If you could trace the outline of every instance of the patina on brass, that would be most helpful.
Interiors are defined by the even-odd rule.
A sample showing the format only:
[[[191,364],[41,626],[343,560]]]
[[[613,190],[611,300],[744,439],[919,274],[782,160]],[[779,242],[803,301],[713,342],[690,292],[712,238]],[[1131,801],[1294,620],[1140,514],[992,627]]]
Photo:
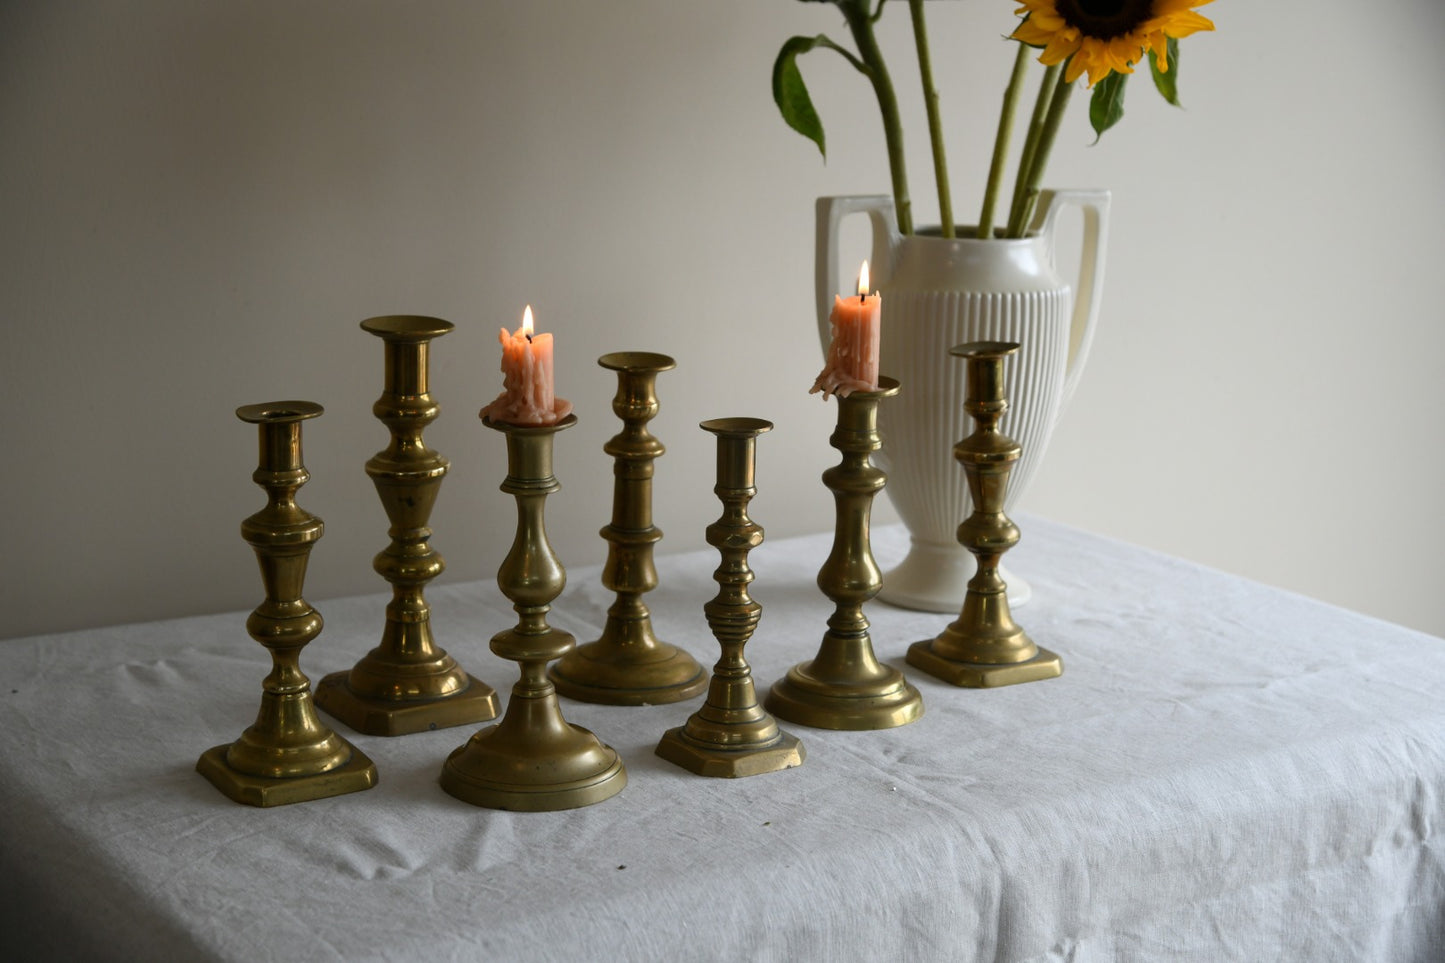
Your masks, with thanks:
[[[754,577],[747,560],[749,552],[763,542],[764,530],[749,518],[746,507],[755,494],[755,444],[757,436],[772,429],[771,422],[752,418],[724,418],[701,422],[701,427],[717,436],[717,481],[714,490],[724,506],[720,519],[706,528],[706,540],[720,551],[721,561],[713,576],[720,586],[717,595],[704,606],[705,617],[723,652],[714,667],[705,704],[680,727],[666,731],[655,750],[659,756],[701,776],[742,777],[800,766],[806,755],[801,741],[779,729],[775,719],[758,704],[751,670],[742,652],[760,620],[762,606],[750,597],[748,587]]]
[[[491,648],[500,657],[520,663],[520,675],[501,721],[478,732],[446,759],[440,779],[441,787],[454,796],[477,806],[518,811],[550,811],[581,807],[603,801],[619,792],[626,785],[626,771],[616,752],[599,741],[589,730],[564,721],[554,686],[547,678],[545,666],[573,649],[575,641],[572,635],[550,627],[545,619],[551,603],[565,587],[566,573],[547,539],[543,513],[545,498],[561,488],[553,472],[553,434],[576,424],[576,415],[569,415],[553,426],[517,426],[483,419],[487,426],[506,433],[509,473],[500,488],[515,497],[519,518],[514,541],[496,576],[500,589],[512,602],[519,619],[517,626],[492,637]]]
[[[322,616],[301,596],[311,546],[323,535],[323,520],[296,506],[296,492],[310,477],[302,461],[301,422],[321,415],[322,406],[308,401],[283,401],[238,408],[236,416],[259,427],[259,465],[252,479],[267,491],[268,505],[242,522],[241,535],[255,550],[267,596],[246,621],[247,633],[271,652],[273,668],[263,682],[262,702],[255,722],[234,743],[208,749],[199,759],[196,769],[229,798],[248,805],[270,807],[363,790],[377,784],[377,770],[368,757],[322,723],[314,708],[309,680],[299,669],[300,650],[323,630]]]
[[[614,458],[614,493],[611,523],[600,530],[601,536],[609,542],[608,558],[602,573],[602,585],[617,594],[600,638],[571,651],[549,669],[549,675],[561,694],[586,702],[633,706],[671,703],[694,697],[705,690],[709,680],[698,662],[684,650],[656,638],[643,594],[657,587],[658,577],[653,558],[654,545],[663,535],[652,523],[652,484],[655,460],[665,452],[664,446],[648,431],[647,424],[660,410],[655,390],[657,375],[676,366],[671,356],[649,352],[631,351],[606,354],[597,363],[619,375],[613,410],[624,423],[623,431],[608,441],[603,450]]]
[[[432,546],[429,518],[450,462],[424,442],[423,429],[437,418],[441,409],[429,393],[429,341],[454,329],[451,323],[437,318],[401,315],[377,317],[361,322],[361,328],[385,341],[384,389],[372,412],[391,431],[390,445],[365,463],[390,522],[390,545],[374,557],[373,568],[393,586],[393,597],[386,609],[386,623],[379,643],[348,672],[329,673],[318,685],[316,699],[318,706],[361,733],[392,736],[484,721],[497,716],[498,698],[492,687],[468,674],[433,638],[424,587],[445,569],[444,559]]]
[[[886,486],[886,472],[872,464],[869,456],[883,446],[876,426],[879,403],[899,393],[897,380],[880,377],[878,391],[853,391],[847,397],[838,396],[837,423],[829,443],[843,454],[839,464],[824,471],[822,480],[835,496],[836,520],[833,546],[817,577],[817,585],[836,606],[815,659],[797,665],[773,685],[764,706],[780,719],[814,727],[843,730],[867,730],[897,727],[918,719],[924,710],[921,696],[898,669],[877,662],[862,607],[882,588],[882,576],[871,552],[870,517],[873,497]]]
[[[1017,343],[984,341],[954,346],[949,353],[967,361],[967,397],[963,407],[978,422],[976,432],[954,445],[954,457],[964,466],[974,511],[958,528],[958,540],[977,559],[977,572],[969,582],[959,618],[934,639],[917,642],[908,649],[907,662],[951,684],[969,687],[996,687],[1057,677],[1063,672],[1061,657],[1036,645],[1013,620],[999,568],[1002,555],[1019,541],[1019,530],[1003,512],[1004,498],[1013,464],[1021,455],[1021,445],[998,431],[996,425],[1008,407],[1004,389],[1003,360],[1018,350]]]

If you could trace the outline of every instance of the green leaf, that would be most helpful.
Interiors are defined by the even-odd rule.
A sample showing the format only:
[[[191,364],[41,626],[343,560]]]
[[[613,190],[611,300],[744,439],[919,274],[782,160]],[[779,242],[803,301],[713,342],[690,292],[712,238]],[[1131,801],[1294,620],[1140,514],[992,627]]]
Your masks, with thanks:
[[[1167,40],[1167,72],[1160,72],[1152,52],[1146,53],[1155,86],[1167,102],[1176,107],[1181,106],[1178,97],[1177,86],[1179,63],[1179,48],[1177,39],[1170,36]]]
[[[793,36],[784,44],[774,64],[772,78],[773,96],[784,120],[789,126],[817,144],[821,154],[826,158],[825,135],[821,121],[815,109],[797,64],[797,57],[821,45],[832,47],[832,42],[820,35],[816,37]]]
[[[1123,104],[1127,75],[1112,71],[1096,84],[1093,90],[1089,111],[1090,122],[1096,134],[1095,144],[1103,133],[1119,122],[1124,114]]]

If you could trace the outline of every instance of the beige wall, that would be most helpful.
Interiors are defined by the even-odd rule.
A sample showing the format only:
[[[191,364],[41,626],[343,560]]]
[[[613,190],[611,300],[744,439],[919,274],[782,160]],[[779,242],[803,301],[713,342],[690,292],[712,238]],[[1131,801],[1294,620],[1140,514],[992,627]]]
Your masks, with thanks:
[[[710,440],[695,424],[728,413],[771,417],[779,428],[761,441],[756,516],[772,538],[828,527],[833,509],[816,476],[837,457],[826,445],[833,410],[804,393],[820,362],[811,313],[812,199],[819,194],[878,192],[887,182],[877,119],[861,77],[821,52],[803,62],[831,136],[828,164],[776,118],[767,86],[773,53],[790,33],[842,32],[831,7],[776,0],[585,2],[29,2],[0,4],[0,310],[9,334],[0,362],[3,636],[252,606],[260,586],[237,523],[256,508],[254,430],[232,417],[237,404],[289,397],[317,399],[329,412],[305,430],[312,480],[301,501],[329,523],[307,583],[311,599],[382,589],[369,560],[385,543],[385,520],[360,464],[386,440],[369,409],[380,388],[380,346],[355,326],[375,313],[429,313],[459,325],[436,349],[432,387],[446,410],[427,438],[454,461],[433,521],[451,580],[490,576],[510,540],[514,509],[500,492],[503,446],[474,416],[497,389],[495,333],[529,302],[559,341],[559,381],[582,423],[558,441],[562,491],[547,507],[552,540],[569,566],[601,560],[610,501],[611,376],[593,364],[599,353],[631,346],[674,353],[680,370],[663,376],[657,511],[665,551],[703,546],[702,527],[715,517]],[[1123,126],[1092,148],[1079,96],[1048,178],[1053,185],[1112,187],[1115,205],[1102,323],[1091,362],[1026,508],[1445,636],[1445,514],[1438,497],[1445,462],[1441,221],[1445,211],[1445,8],[1436,0],[1287,4],[1223,1],[1207,8],[1220,30],[1186,41],[1180,112],[1136,83]],[[958,207],[975,208],[1008,54],[1013,3],[930,4]],[[891,4],[883,20],[907,117],[919,220],[936,213],[903,4]]]

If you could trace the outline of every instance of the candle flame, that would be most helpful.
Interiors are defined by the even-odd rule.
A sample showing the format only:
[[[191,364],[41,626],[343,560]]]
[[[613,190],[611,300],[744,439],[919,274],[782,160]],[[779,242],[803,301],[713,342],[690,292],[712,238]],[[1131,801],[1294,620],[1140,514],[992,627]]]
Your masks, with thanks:
[[[867,295],[869,287],[869,272],[867,259],[862,262],[860,271],[857,291],[861,299]]]
[[[521,329],[522,334],[530,340],[534,332],[534,322],[532,309],[530,305],[527,305],[524,312]]]

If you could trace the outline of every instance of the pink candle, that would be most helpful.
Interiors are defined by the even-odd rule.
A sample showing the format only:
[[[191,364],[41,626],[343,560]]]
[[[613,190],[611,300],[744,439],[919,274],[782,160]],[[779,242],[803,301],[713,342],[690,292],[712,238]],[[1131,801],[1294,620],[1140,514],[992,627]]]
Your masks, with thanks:
[[[860,271],[857,297],[835,296],[835,304],[830,316],[831,340],[824,368],[815,381],[810,393],[823,392],[825,401],[829,393],[845,397],[855,390],[877,390],[881,307],[881,294],[868,294],[868,264],[864,261]]]
[[[553,336],[549,333],[534,334],[532,310],[527,305],[521,326],[510,335],[504,327],[498,335],[502,346],[501,370],[503,374],[504,390],[494,401],[482,409],[482,413],[493,421],[519,425],[553,425],[572,411],[572,403],[555,397],[554,380]]]

